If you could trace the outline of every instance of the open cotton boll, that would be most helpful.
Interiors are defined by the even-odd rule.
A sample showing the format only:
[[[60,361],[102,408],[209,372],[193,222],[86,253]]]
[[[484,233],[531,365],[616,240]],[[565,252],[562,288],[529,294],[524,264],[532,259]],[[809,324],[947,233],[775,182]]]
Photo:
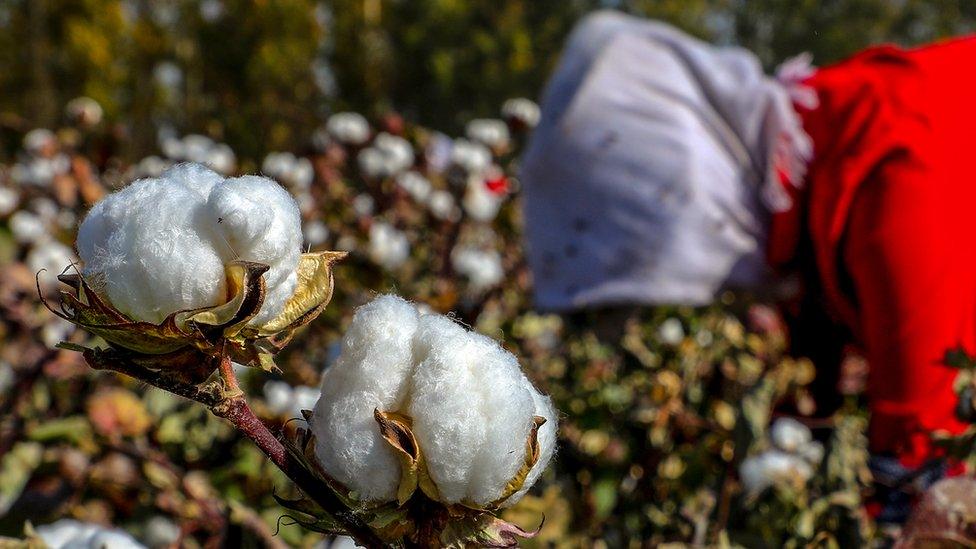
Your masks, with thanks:
[[[414,305],[394,296],[382,296],[358,309],[342,342],[342,351],[336,363],[323,374],[322,394],[316,406],[312,427],[317,439],[316,454],[325,469],[365,500],[388,501],[396,497],[401,468],[390,446],[382,438],[372,410],[402,413],[412,418],[412,429],[425,458],[427,467],[444,503],[467,502],[483,506],[496,500],[524,462],[526,445],[536,414],[548,420],[538,432],[541,455],[522,490],[504,503],[514,504],[544,470],[555,448],[556,413],[548,399],[537,392],[521,371],[517,359],[492,339],[468,331],[444,315],[420,314]]]
[[[35,244],[28,253],[26,260],[27,266],[33,274],[43,270],[47,271],[47,276],[41,277],[42,283],[49,287],[57,283],[56,275],[60,274],[70,265],[77,260],[71,248],[52,239]]]
[[[482,178],[476,175],[472,175],[469,180],[462,200],[462,204],[465,210],[470,217],[475,220],[485,222],[490,221],[496,217],[501,206],[502,200],[502,196],[491,192],[486,186]]]
[[[356,159],[359,170],[366,177],[372,179],[381,179],[388,176],[390,172],[387,162],[387,157],[383,152],[374,147],[367,147],[359,152]]]
[[[450,192],[442,190],[437,190],[431,193],[428,203],[428,208],[431,214],[437,219],[444,221],[456,221],[460,218],[460,214],[453,196]]]
[[[813,469],[802,457],[778,450],[768,450],[762,453],[748,457],[740,466],[740,479],[747,493],[753,495],[757,494],[774,485],[804,483],[812,477]]]
[[[513,98],[506,101],[503,105],[501,111],[503,117],[509,120],[517,121],[529,128],[535,127],[539,122],[541,115],[539,106],[532,100],[525,98]]]
[[[262,163],[262,173],[267,176],[277,179],[282,179],[296,159],[292,153],[286,152],[271,152],[265,158]]]
[[[775,447],[785,452],[795,453],[812,441],[812,435],[809,428],[795,419],[787,417],[783,417],[778,419],[772,424],[770,434],[771,441]]]
[[[392,175],[400,172],[410,167],[414,161],[414,153],[412,145],[404,138],[384,132],[377,135],[373,142],[373,146],[384,154],[386,158],[388,171]]]
[[[360,217],[364,217],[371,216],[375,210],[375,201],[372,196],[364,193],[356,196],[352,202],[353,211]]]
[[[20,210],[11,215],[8,221],[8,225],[16,241],[21,244],[26,244],[39,242],[50,238],[47,227],[43,220],[38,215],[22,210]]]
[[[476,290],[482,290],[493,287],[502,281],[504,274],[500,255],[495,251],[485,251],[474,248],[460,247],[453,251],[451,256],[453,269],[467,278],[471,287]]]
[[[6,216],[16,210],[19,202],[19,195],[17,191],[11,188],[5,187],[0,187],[0,217]]]
[[[430,196],[432,188],[430,181],[418,172],[414,171],[407,171],[398,175],[396,181],[397,185],[405,191],[412,199],[421,204],[425,203]]]
[[[44,155],[52,151],[57,145],[57,139],[55,135],[52,131],[45,128],[37,128],[26,133],[23,139],[23,145],[24,149],[28,154],[36,156]]]
[[[65,108],[65,113],[69,120],[82,126],[95,126],[101,122],[104,112],[100,104],[90,97],[82,96],[71,100],[67,104]]]
[[[665,320],[658,327],[658,338],[663,344],[675,346],[681,343],[685,336],[685,332],[680,320],[672,317]]]
[[[294,291],[302,238],[298,208],[286,191],[270,179],[254,176],[226,179],[200,164],[177,164],[158,177],[140,180],[97,203],[79,227],[77,248],[84,265],[83,273],[95,281],[96,285],[115,307],[133,319],[158,323],[175,311],[217,305],[227,300],[225,265],[237,259],[269,264],[270,269],[265,275],[267,293],[262,309],[250,323],[257,326],[278,314]]]
[[[367,141],[370,134],[370,130],[368,122],[362,115],[352,112],[343,112],[334,114],[327,119],[326,128],[328,132],[332,137],[341,142],[350,145],[361,145]]]
[[[410,245],[406,235],[387,223],[377,222],[370,227],[369,236],[369,256],[376,263],[388,270],[396,269],[409,257]]]
[[[491,164],[492,156],[491,152],[482,144],[458,138],[454,141],[451,153],[451,162],[467,171],[469,173],[480,173],[487,169]]]
[[[510,141],[510,136],[508,127],[502,120],[492,119],[473,119],[466,126],[466,136],[470,139],[478,142],[492,149],[498,150],[506,148]]]

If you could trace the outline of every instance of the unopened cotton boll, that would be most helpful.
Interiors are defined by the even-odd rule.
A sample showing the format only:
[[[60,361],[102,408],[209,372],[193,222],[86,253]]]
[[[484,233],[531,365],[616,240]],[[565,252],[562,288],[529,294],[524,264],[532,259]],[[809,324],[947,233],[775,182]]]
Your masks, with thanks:
[[[455,139],[451,154],[451,162],[467,171],[469,173],[481,173],[490,167],[492,159],[492,154],[486,147],[479,143],[472,142],[465,139]]]
[[[497,151],[505,148],[509,145],[510,139],[508,127],[502,120],[492,119],[476,119],[470,121],[466,126],[466,136],[470,139]]]
[[[8,221],[9,227],[15,239],[18,243],[25,244],[39,242],[50,238],[47,227],[41,217],[27,211],[21,210],[11,215]]]
[[[431,194],[432,186],[429,180],[419,173],[415,171],[407,171],[398,175],[396,181],[397,185],[405,191],[412,199],[421,204],[425,203]]]
[[[501,282],[504,277],[504,272],[500,255],[495,251],[485,251],[474,248],[457,248],[451,255],[453,269],[466,277],[471,287],[476,290],[484,290],[495,286]]]
[[[341,142],[348,145],[361,145],[369,139],[370,131],[369,125],[367,121],[362,115],[352,112],[343,112],[334,114],[327,119],[326,128],[328,132],[332,137]]]
[[[388,270],[394,270],[404,263],[409,256],[410,245],[406,235],[389,224],[382,222],[377,222],[370,227],[369,236],[369,256],[376,263]]]
[[[795,419],[787,417],[783,417],[776,420],[771,426],[770,435],[771,441],[775,447],[785,452],[796,453],[803,447],[811,442],[812,436],[810,429],[805,425]]]
[[[504,118],[518,122],[529,128],[535,127],[538,123],[541,116],[539,106],[532,100],[525,98],[513,98],[506,101],[503,105],[501,111]]]
[[[98,288],[116,308],[133,319],[158,323],[175,311],[218,305],[227,299],[225,265],[237,259],[267,264],[265,302],[250,325],[260,325],[278,314],[294,291],[297,281],[296,269],[301,251],[302,235],[298,207],[287,192],[272,180],[257,176],[226,178],[201,165],[187,163],[174,166],[158,177],[140,180],[97,203],[79,227],[77,248],[84,265],[83,274],[92,278]]]
[[[144,549],[145,547],[128,534],[120,529],[109,529],[96,524],[85,523],[70,519],[61,519],[53,523],[37,527],[36,530],[38,535],[50,549]]]
[[[515,504],[546,467],[556,445],[556,414],[549,399],[537,391],[523,374],[515,357],[490,338],[468,331],[444,315],[420,314],[415,306],[397,297],[386,295],[358,309],[343,339],[339,360],[323,374],[321,397],[315,407],[312,428],[317,438],[316,455],[327,472],[368,501],[386,501],[395,499],[400,478],[400,464],[393,450],[381,436],[372,410],[402,413],[412,418],[412,429],[426,460],[427,467],[444,503],[489,504],[500,497],[506,485],[524,463],[526,443],[536,415],[547,419],[537,434],[541,453],[521,490],[503,504]]]
[[[813,470],[809,463],[799,456],[778,450],[769,450],[762,453],[748,457],[740,466],[740,478],[747,494],[755,495],[774,485],[804,483],[812,477]]]

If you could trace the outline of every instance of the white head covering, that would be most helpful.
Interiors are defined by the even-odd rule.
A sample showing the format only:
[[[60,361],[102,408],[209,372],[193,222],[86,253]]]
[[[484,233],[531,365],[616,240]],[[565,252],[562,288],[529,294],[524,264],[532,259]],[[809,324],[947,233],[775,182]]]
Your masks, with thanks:
[[[770,212],[791,206],[776,172],[798,184],[812,147],[783,85],[764,75],[758,60],[744,49],[712,47],[666,25],[606,11],[589,15],[573,33],[542,101],[542,117],[523,160],[529,263],[533,272],[537,306],[557,310],[618,304],[707,303],[724,287],[762,284],[766,274],[765,247]]]

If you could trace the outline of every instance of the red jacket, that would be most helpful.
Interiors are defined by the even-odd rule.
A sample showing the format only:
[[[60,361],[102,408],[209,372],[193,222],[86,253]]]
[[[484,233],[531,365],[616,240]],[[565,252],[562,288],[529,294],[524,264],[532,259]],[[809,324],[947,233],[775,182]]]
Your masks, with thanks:
[[[931,454],[930,432],[942,429],[957,432],[964,427],[954,416],[956,398],[952,386],[956,372],[941,363],[946,350],[961,345],[971,353],[976,351],[976,171],[968,163],[976,157],[976,94],[976,36],[909,50],[885,46],[871,49],[852,58],[820,70],[806,82],[819,93],[819,108],[801,111],[805,128],[816,145],[807,180],[794,210],[776,216],[773,222],[770,253],[773,264],[788,262],[802,238],[807,238],[815,257],[817,276],[826,296],[825,308],[850,328],[862,346],[870,364],[868,395],[872,414],[870,440],[873,452],[896,452],[908,464],[916,464]]]

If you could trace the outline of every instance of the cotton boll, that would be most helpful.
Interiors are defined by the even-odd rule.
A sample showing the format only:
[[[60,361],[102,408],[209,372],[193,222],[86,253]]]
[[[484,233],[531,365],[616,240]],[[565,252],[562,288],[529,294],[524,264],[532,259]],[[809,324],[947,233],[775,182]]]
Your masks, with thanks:
[[[428,204],[429,211],[435,218],[444,221],[457,221],[460,217],[460,213],[457,208],[454,197],[450,192],[442,190],[438,190],[431,193]]]
[[[491,164],[492,157],[491,153],[486,147],[479,143],[472,142],[465,139],[457,139],[454,142],[451,154],[451,159],[452,163],[464,169],[469,173],[480,173],[487,169]]]
[[[384,154],[386,161],[387,170],[390,175],[396,174],[410,167],[414,161],[414,154],[412,145],[406,139],[383,132],[376,136],[373,146]]]
[[[374,410],[394,411],[402,404],[407,378],[413,366],[412,351],[413,336],[418,320],[417,312],[408,302],[393,296],[382,296],[358,309],[342,341],[342,350],[335,364],[323,373],[321,395],[314,408],[313,427],[316,437],[316,455],[324,468],[338,480],[359,494],[359,499],[387,501],[394,498],[400,477],[400,466],[394,451],[382,437],[374,417]]]
[[[676,318],[667,318],[658,328],[658,339],[664,344],[673,346],[681,343],[685,335],[683,327],[680,321]]]
[[[428,168],[435,173],[439,173],[443,172],[450,166],[454,147],[453,140],[445,134],[438,132],[434,132],[430,137],[424,151],[424,155]]]
[[[139,543],[131,536],[119,529],[108,529],[95,524],[85,523],[70,519],[61,519],[54,523],[37,527],[37,534],[50,549],[146,549]]]
[[[296,159],[292,153],[286,152],[271,152],[265,158],[262,163],[262,173],[270,177],[277,179],[282,179]]]
[[[236,155],[228,145],[221,143],[211,148],[207,153],[204,163],[211,168],[216,171],[223,174],[228,175],[234,172],[236,165]]]
[[[526,445],[536,414],[549,420],[538,433],[541,457],[529,474],[531,482],[505,504],[513,504],[545,468],[555,446],[556,416],[550,402],[533,388],[519,368],[517,360],[490,338],[469,332],[446,316],[431,314],[419,315],[415,306],[393,296],[383,296],[359,309],[343,339],[339,360],[323,374],[322,395],[316,406],[312,427],[317,439],[316,455],[327,471],[359,494],[360,499],[385,501],[395,498],[400,468],[389,446],[381,437],[372,410],[405,414],[412,418],[412,429],[427,461],[428,470],[444,503],[464,502],[484,505],[498,499],[508,482],[524,464]]]
[[[500,255],[494,251],[483,251],[475,248],[459,247],[452,252],[452,265],[455,270],[467,278],[471,287],[476,290],[483,290],[494,286],[501,282],[504,276]]]
[[[302,410],[312,410],[319,399],[320,393],[320,389],[316,387],[300,386],[294,388],[293,393],[294,408],[293,406],[294,417],[301,417]]]
[[[740,465],[740,478],[745,489],[748,494],[755,495],[776,484],[804,483],[811,478],[813,471],[809,464],[799,456],[777,450],[771,450],[749,457]]]
[[[293,390],[289,384],[283,381],[276,381],[272,380],[265,383],[263,387],[263,394],[265,403],[271,412],[277,415],[282,415],[290,411],[291,407]]]
[[[115,307],[135,320],[159,322],[170,314],[179,310],[216,305],[227,299],[225,265],[236,259],[266,263],[271,267],[265,275],[267,291],[264,306],[251,323],[257,325],[277,314],[294,291],[297,279],[295,274],[302,238],[297,207],[285,190],[267,178],[252,176],[226,180],[211,170],[197,164],[178,164],[158,178],[141,180],[107,197],[93,208],[79,228],[77,247],[85,266],[84,273],[101,281],[101,289]]]
[[[141,180],[107,197],[94,207],[79,227],[78,252],[85,264],[83,275],[100,277],[104,285],[103,291],[114,306],[133,319],[159,323],[170,313],[180,310],[216,305],[224,300],[226,292],[224,263],[213,247],[213,228],[204,211],[205,199],[191,189],[193,181],[184,181],[174,176],[182,171],[169,170],[162,178]]]
[[[330,231],[323,221],[315,220],[305,223],[303,229],[303,233],[305,242],[312,247],[316,247],[324,244],[329,239]]]
[[[11,215],[8,222],[9,227],[16,241],[21,244],[35,243],[50,238],[48,232],[47,226],[39,216],[23,210],[20,210]]]
[[[289,182],[296,188],[301,189],[309,189],[314,179],[314,169],[310,160],[306,158],[300,158],[293,163],[287,172],[285,179]]]
[[[6,187],[0,187],[0,217],[3,217],[15,211],[19,202],[19,194],[13,189]]]
[[[337,140],[348,145],[361,145],[368,140],[370,132],[369,124],[363,116],[357,113],[351,112],[343,112],[334,114],[330,116],[326,124],[327,132]]]
[[[69,101],[66,106],[65,111],[68,119],[82,126],[94,126],[100,123],[104,113],[100,104],[92,98],[82,96]]]
[[[386,155],[381,151],[374,147],[369,147],[360,151],[357,156],[357,164],[361,173],[368,178],[373,179],[381,179],[388,176],[391,172],[388,168]]]
[[[407,171],[398,175],[396,181],[397,185],[401,188],[417,202],[422,204],[426,202],[431,193],[432,187],[430,181],[418,172],[414,171]]]
[[[776,420],[771,427],[771,440],[774,446],[785,452],[795,453],[812,441],[812,435],[810,429],[795,419],[786,417],[783,417]]]
[[[204,164],[208,161],[210,152],[216,145],[214,141],[206,136],[198,134],[191,134],[186,136],[182,139],[183,151],[183,159],[200,164]]]
[[[378,222],[372,225],[369,232],[369,255],[372,260],[387,270],[394,270],[404,263],[409,256],[410,245],[406,235],[387,223]]]
[[[501,205],[502,199],[500,195],[493,193],[488,190],[480,176],[472,176],[469,181],[462,201],[462,205],[469,216],[473,219],[484,222],[493,220],[497,215]]]
[[[373,215],[375,208],[375,201],[369,194],[359,194],[354,198],[352,203],[353,211],[360,217],[367,217]]]
[[[806,461],[813,466],[819,465],[823,460],[825,453],[824,445],[817,441],[811,441],[799,449],[798,454],[806,460]]]
[[[120,530],[102,530],[94,535],[89,542],[90,549],[133,549],[140,548],[145,549],[145,547],[139,543],[130,535]]]
[[[477,119],[469,121],[466,127],[466,136],[470,139],[478,142],[492,149],[497,150],[503,149],[507,147],[510,141],[510,137],[508,127],[503,121],[495,119]]]
[[[149,177],[158,177],[170,166],[170,162],[154,155],[152,155],[142,159],[131,171],[131,177],[135,179]]]
[[[532,100],[525,98],[514,98],[506,101],[503,105],[501,110],[503,118],[510,120],[516,121],[529,128],[535,127],[538,123],[541,116],[539,106]]]
[[[154,549],[161,549],[175,544],[180,539],[180,529],[178,525],[171,520],[161,515],[157,515],[148,520],[145,525],[143,540],[150,547]]]
[[[37,128],[26,133],[23,139],[23,146],[25,151],[29,154],[35,156],[41,156],[52,152],[57,145],[57,138],[53,132],[44,128]]]
[[[77,261],[71,248],[53,240],[47,240],[34,245],[26,257],[26,263],[32,273],[38,273],[42,270],[46,271],[46,276],[41,276],[41,285],[47,289],[51,289],[57,286],[56,275],[60,274],[72,264]]]

